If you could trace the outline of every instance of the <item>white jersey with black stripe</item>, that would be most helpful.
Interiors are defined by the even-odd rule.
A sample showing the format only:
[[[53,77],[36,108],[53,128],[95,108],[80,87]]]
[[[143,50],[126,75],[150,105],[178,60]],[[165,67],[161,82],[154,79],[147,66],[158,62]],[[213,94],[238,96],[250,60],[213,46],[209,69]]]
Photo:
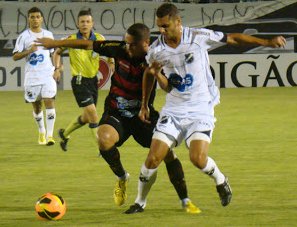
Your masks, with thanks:
[[[51,58],[50,54],[55,50],[53,49],[44,49],[44,47],[39,46],[36,51],[28,55],[25,59],[26,62],[25,67],[25,78],[24,85],[27,86],[43,84],[48,78],[53,76],[54,68]],[[54,39],[53,35],[50,31],[43,29],[38,33],[32,32],[29,28],[19,35],[16,41],[15,47],[13,51],[13,54],[18,52],[22,52],[26,50],[31,48],[37,38],[47,37]]]
[[[159,36],[151,46],[148,52],[146,59],[149,65],[150,64],[155,61],[160,62],[163,66],[163,70],[166,76],[173,88],[170,93],[167,94],[166,103],[163,109],[169,110],[175,113],[196,112],[199,108],[199,103],[212,101],[214,105],[218,104],[220,95],[217,87],[216,87],[211,73],[208,54],[208,49],[214,44],[222,41],[224,37],[224,33],[201,28],[196,28],[182,27],[182,36],[180,44],[175,49],[167,46],[162,35]]]

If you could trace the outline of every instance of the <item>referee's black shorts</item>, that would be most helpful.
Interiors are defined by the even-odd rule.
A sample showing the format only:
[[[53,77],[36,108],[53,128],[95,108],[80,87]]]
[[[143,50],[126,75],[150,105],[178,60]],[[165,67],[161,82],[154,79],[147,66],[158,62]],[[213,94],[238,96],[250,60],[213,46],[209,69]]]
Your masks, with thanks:
[[[105,111],[102,116],[101,121],[100,119],[99,125],[107,124],[110,125],[116,129],[119,135],[119,140],[116,146],[119,147],[132,135],[135,140],[139,144],[144,147],[149,148],[151,143],[154,130],[156,124],[159,116],[158,112],[152,108],[150,110],[150,118],[151,124],[148,124],[141,121],[137,115],[131,118],[121,116],[119,112],[113,112]]]
[[[71,82],[72,90],[75,97],[77,103],[79,107],[84,107],[88,106],[92,104],[97,104],[98,96],[98,85],[97,87],[98,79],[96,75],[92,78],[88,78],[81,76],[73,76]]]

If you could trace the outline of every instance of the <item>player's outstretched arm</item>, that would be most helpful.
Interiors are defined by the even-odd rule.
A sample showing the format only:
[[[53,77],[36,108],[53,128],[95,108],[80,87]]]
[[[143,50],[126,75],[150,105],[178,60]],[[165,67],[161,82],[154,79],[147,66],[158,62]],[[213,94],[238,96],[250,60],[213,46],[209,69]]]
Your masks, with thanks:
[[[37,43],[37,46],[43,46],[48,49],[60,47],[65,47],[83,49],[93,49],[93,41],[91,40],[71,40],[67,39],[61,40],[55,40],[48,38],[38,38],[38,39],[34,41]]]
[[[271,39],[264,39],[248,35],[240,33],[232,33],[227,35],[227,44],[234,45],[254,45],[270,47],[275,48],[284,47],[286,43],[286,39],[282,36],[277,36]]]

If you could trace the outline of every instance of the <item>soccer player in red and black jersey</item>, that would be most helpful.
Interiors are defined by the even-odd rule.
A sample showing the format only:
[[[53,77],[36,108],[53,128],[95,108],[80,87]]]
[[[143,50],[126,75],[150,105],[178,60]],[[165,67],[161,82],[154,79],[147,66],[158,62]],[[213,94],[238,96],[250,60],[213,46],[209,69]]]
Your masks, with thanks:
[[[153,103],[156,85],[155,81],[145,81],[150,84],[153,91],[149,101],[150,115],[149,122],[145,123],[141,121],[138,115],[141,108],[142,94],[142,83],[144,70],[147,68],[145,57],[149,47],[150,41],[150,32],[148,26],[138,23],[129,27],[125,35],[124,41],[102,41],[80,40],[55,40],[43,38],[37,40],[38,44],[47,48],[62,47],[67,47],[87,49],[93,49],[96,53],[115,59],[115,71],[111,79],[111,85],[109,93],[105,101],[105,106],[103,115],[99,123],[98,134],[98,142],[100,153],[105,160],[109,165],[111,169],[118,178],[114,191],[114,200],[116,204],[120,206],[124,204],[127,198],[126,189],[129,175],[122,166],[118,149],[131,135],[141,146],[149,148],[152,138],[154,128],[159,116],[158,112],[153,107]],[[166,167],[170,180],[174,186],[186,212],[191,213],[198,213],[201,211],[189,200],[183,169],[181,163],[172,150],[171,150],[165,159]],[[141,212],[145,207],[141,207]]]

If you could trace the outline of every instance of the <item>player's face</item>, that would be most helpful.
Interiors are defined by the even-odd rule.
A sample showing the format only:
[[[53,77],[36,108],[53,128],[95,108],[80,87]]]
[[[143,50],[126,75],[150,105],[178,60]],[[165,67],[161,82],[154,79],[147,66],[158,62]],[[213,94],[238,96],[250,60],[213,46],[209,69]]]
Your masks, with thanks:
[[[35,13],[30,13],[28,18],[29,26],[30,29],[38,29],[42,27],[43,18],[40,12],[33,12]]]
[[[93,27],[93,25],[94,25],[92,16],[88,15],[83,15],[85,16],[80,16],[78,19],[78,25],[79,31],[83,34],[89,34],[91,31]]]
[[[126,49],[130,57],[143,57],[147,53],[149,45],[149,41],[147,40],[136,41],[134,37],[131,35],[126,33],[125,36]]]
[[[181,28],[181,21],[180,17],[169,17],[168,15],[159,19],[157,16],[156,23],[159,28],[160,33],[165,36],[165,40],[173,40],[177,39],[180,34]]]

